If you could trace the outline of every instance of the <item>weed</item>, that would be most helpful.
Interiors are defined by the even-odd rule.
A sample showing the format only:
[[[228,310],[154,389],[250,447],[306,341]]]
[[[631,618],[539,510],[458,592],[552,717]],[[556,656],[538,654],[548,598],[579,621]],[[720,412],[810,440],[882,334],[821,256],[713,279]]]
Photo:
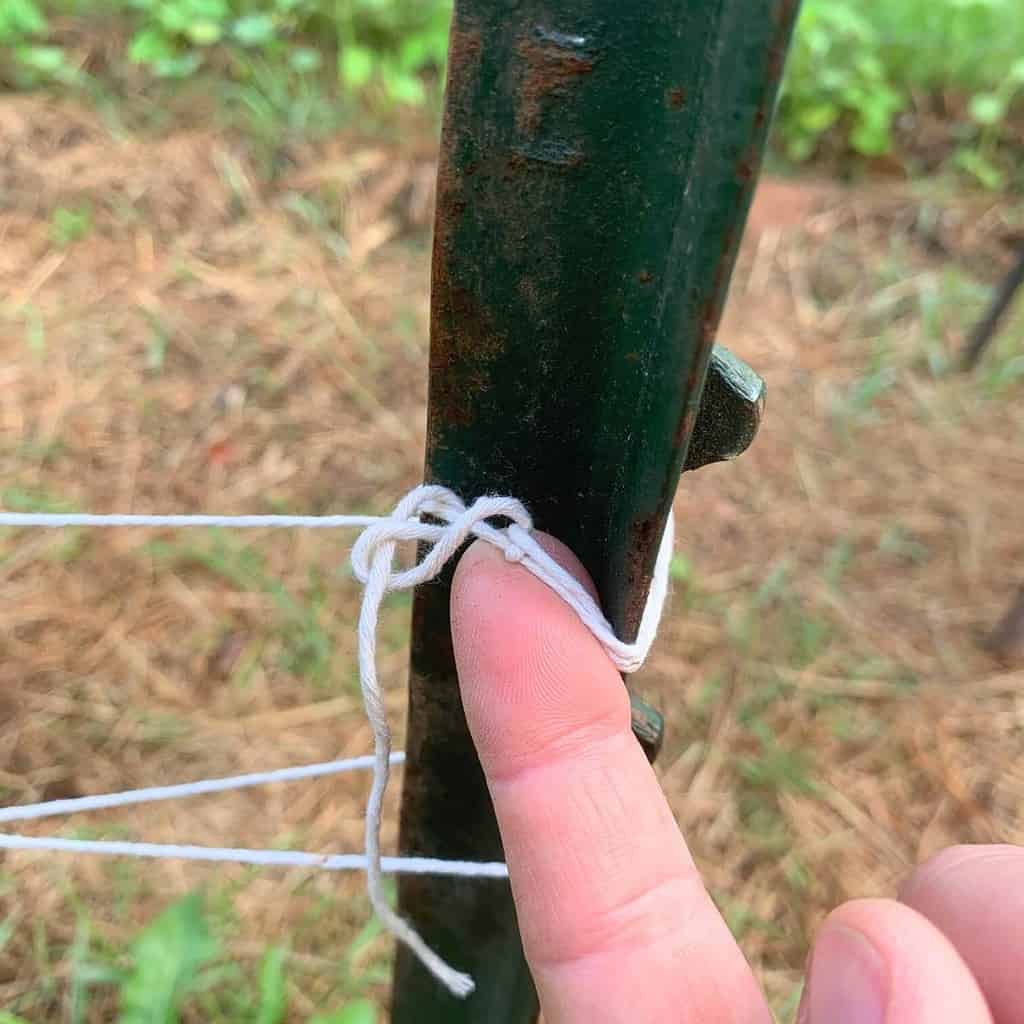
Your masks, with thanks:
[[[810,887],[812,879],[808,869],[801,859],[795,852],[791,852],[784,860],[782,865],[783,875],[790,887],[794,890],[800,892],[806,891]]]
[[[803,793],[813,793],[816,788],[811,776],[812,766],[808,756],[802,751],[789,749],[781,745],[768,726],[762,722],[756,720],[748,727],[760,746],[756,756],[741,759],[739,766],[743,778],[753,787],[778,793],[788,791]]]
[[[216,92],[224,92],[236,121],[278,161],[289,141],[329,132],[357,98],[363,113],[430,104],[438,98],[446,56],[451,0],[425,0],[412,4],[397,0],[78,0],[71,12],[81,21],[112,13],[129,26],[120,63],[135,66],[156,82],[210,81]],[[799,163],[813,156],[826,136],[836,137],[855,154],[872,157],[892,151],[897,119],[952,94],[963,101],[947,112],[954,166],[986,187],[1001,188],[1012,180],[1014,157],[1002,152],[1024,93],[1024,8],[1015,0],[805,0],[795,33],[779,106],[778,137],[782,152]],[[102,101],[109,90],[76,67],[52,30],[49,14],[68,15],[66,0],[4,0],[0,12],[0,82],[21,88],[55,85],[79,89]]]
[[[53,497],[44,491],[28,490],[16,487],[10,487],[0,492],[0,501],[7,511],[22,512],[57,513],[75,511],[74,507],[66,501]]]
[[[323,198],[315,196],[304,195],[296,192],[290,192],[282,199],[282,206],[316,234],[331,253],[340,260],[346,258],[349,253],[349,247],[342,233],[340,224],[337,217],[331,215]]]
[[[7,82],[19,88],[27,88],[50,82],[73,84],[78,80],[78,75],[68,62],[62,48],[44,43],[50,27],[41,5],[34,0],[6,0],[0,7],[0,84]]]
[[[72,1024],[82,1024],[99,991],[115,992],[119,1007],[118,1024],[178,1024],[186,1010],[200,1010],[202,1019],[233,1024],[283,1024],[289,1007],[288,948],[278,943],[267,948],[254,975],[227,954],[224,943],[223,904],[231,899],[223,893],[214,901],[221,904],[221,914],[212,914],[209,899],[197,890],[174,903],[147,924],[123,952],[94,943],[88,922],[80,916],[72,945],[67,951],[69,982],[69,1013]],[[341,1007],[336,1012],[311,1016],[307,1024],[374,1024],[378,1019],[378,1005],[357,991],[380,980],[380,975],[350,970],[379,932],[379,925],[373,924],[365,929],[342,955]],[[50,963],[50,948],[44,939],[36,939],[37,955]],[[0,1015],[0,1024],[11,1024],[19,1018]]]
[[[849,439],[853,427],[877,422],[879,414],[876,408],[880,399],[896,386],[899,376],[898,369],[889,361],[887,345],[883,336],[873,346],[871,356],[863,373],[852,381],[844,390],[833,396],[829,410],[832,425],[842,437]]]
[[[204,914],[200,894],[193,893],[166,910],[141,933],[132,946],[132,965],[119,982],[122,1024],[169,1024],[177,1019],[177,1010],[185,997],[198,988],[203,968],[218,954],[218,945],[210,931]]]
[[[677,553],[672,556],[670,564],[670,575],[672,580],[681,583],[688,583],[692,581],[693,577],[693,567],[691,562],[686,556],[681,553]]]
[[[376,1005],[368,1000],[356,1000],[338,1012],[327,1015],[317,1015],[309,1020],[309,1024],[375,1024],[379,1020]]]
[[[54,210],[51,220],[51,238],[58,247],[65,248],[87,237],[92,229],[92,217],[91,210],[87,204],[76,207],[59,207]]]
[[[44,491],[28,490],[16,487],[9,487],[0,492],[0,504],[6,510],[14,512],[51,513],[66,513],[76,511],[73,505],[63,500],[51,496]],[[55,542],[48,550],[48,557],[54,562],[68,564],[78,559],[88,548],[91,542],[87,532],[79,529],[68,529],[60,533]]]
[[[777,1005],[773,1007],[776,1020],[783,1021],[788,1021],[793,1019],[798,1009],[803,993],[803,985],[799,984],[784,998]]]
[[[830,622],[811,613],[797,603],[787,609],[785,620],[784,634],[788,639],[788,661],[796,669],[806,668],[814,663],[824,652],[832,640],[833,628]]]
[[[893,147],[893,126],[898,115],[915,110],[923,96],[956,93],[967,97],[968,120],[959,133],[964,141],[957,150],[956,163],[987,187],[1000,187],[1007,182],[996,152],[1002,140],[1002,127],[1024,90],[1024,11],[1015,0],[964,0],[952,3],[922,0],[805,0],[796,30],[779,111],[779,128],[784,150],[795,161],[809,158],[827,134],[837,132],[854,152],[867,156],[888,153]]]
[[[259,1007],[255,1019],[255,1024],[278,1024],[283,1019],[287,1005],[287,997],[284,970],[286,952],[283,946],[277,945],[267,950],[261,962],[258,980]]]
[[[932,556],[928,546],[916,539],[906,526],[898,522],[885,528],[878,539],[878,549],[880,553],[896,561],[917,565],[923,564]]]
[[[145,360],[146,370],[151,373],[160,373],[164,367],[171,338],[171,331],[161,318],[155,314],[148,311],[144,311],[149,324],[150,332],[149,338],[146,343],[145,354]]]
[[[832,624],[810,612],[802,598],[791,588],[790,579],[793,568],[788,558],[782,558],[771,568],[757,592],[750,601],[731,610],[728,620],[729,635],[740,652],[749,655],[759,648],[766,638],[782,642],[782,652],[776,650],[773,655],[779,661],[798,669],[811,664],[826,648],[832,637]]]
[[[722,912],[728,926],[734,937],[739,941],[754,931],[758,931],[769,937],[778,937],[781,933],[781,929],[777,923],[758,914],[746,904],[736,901],[727,901],[723,901]]]
[[[341,125],[347,110],[321,75],[294,69],[291,65],[243,54],[236,59],[234,76],[222,91],[229,120],[238,125],[255,144],[257,151],[267,162],[264,171],[273,177],[287,165],[287,148],[293,143],[325,137]]]
[[[263,556],[252,546],[239,544],[218,531],[212,531],[204,540],[151,542],[145,549],[150,558],[181,568],[198,566],[223,579],[241,591],[257,591],[270,595],[278,614],[277,633],[281,643],[280,665],[290,673],[307,679],[317,686],[324,686],[331,677],[334,641],[324,624],[328,591],[321,573],[311,570],[308,576],[308,589],[304,600],[297,597],[274,575],[267,570]]]
[[[843,537],[838,540],[827,553],[825,559],[824,576],[827,583],[834,590],[838,589],[847,570],[853,562],[855,554],[855,548],[853,543],[849,538]]]
[[[874,22],[852,2],[836,3],[825,0],[809,0],[804,5],[787,71],[786,88],[780,111],[785,150],[797,162],[811,156],[820,138],[849,114],[848,137],[856,152],[867,155],[886,152],[891,146],[891,123],[905,100],[888,84],[886,68],[879,54],[881,38]]]
[[[12,913],[0,923],[0,953],[6,947],[14,933],[17,921],[16,915]]]
[[[44,320],[38,309],[31,305],[26,305],[21,312],[21,318],[24,324],[26,345],[35,356],[40,358],[44,356],[46,351],[46,333]]]

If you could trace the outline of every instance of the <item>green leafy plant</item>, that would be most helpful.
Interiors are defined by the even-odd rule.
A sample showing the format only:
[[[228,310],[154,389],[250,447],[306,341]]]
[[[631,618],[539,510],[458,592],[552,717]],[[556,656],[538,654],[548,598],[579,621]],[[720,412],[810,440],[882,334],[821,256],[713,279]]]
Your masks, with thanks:
[[[0,5],[0,83],[6,78],[14,85],[23,88],[51,81],[70,83],[78,80],[78,75],[68,64],[64,50],[60,46],[46,44],[45,40],[49,31],[49,24],[42,7],[34,0],[4,0]]]
[[[361,999],[350,1002],[347,1006],[333,1014],[325,1015],[318,1015],[310,1019],[309,1024],[377,1024],[378,1018],[377,1005],[368,1000]]]
[[[51,237],[56,245],[62,248],[66,247],[87,237],[92,227],[92,220],[91,209],[86,205],[75,207],[59,207],[54,210],[51,219]]]
[[[193,74],[203,63],[205,50],[222,40],[233,28],[233,13],[228,0],[129,0],[141,18],[142,24],[129,43],[128,56],[132,62],[148,66],[157,77],[181,78]]]
[[[422,76],[427,69],[442,67],[446,56],[450,0],[427,0],[416,5],[384,0],[127,0],[139,23],[128,48],[128,58],[162,78],[182,78],[194,74],[218,48],[280,61],[294,73],[307,74],[321,70],[325,49],[334,51],[338,82],[349,92],[377,91],[393,102],[419,104],[428,97]],[[244,62],[233,65],[244,82],[247,66]]]
[[[259,979],[259,1003],[255,1018],[255,1024],[279,1024],[284,1018],[287,1007],[287,997],[284,967],[286,952],[282,946],[274,946],[264,955],[261,965]]]
[[[289,1003],[287,974],[288,950],[276,944],[265,951],[255,978],[231,961],[216,934],[223,925],[199,892],[193,892],[171,905],[146,926],[130,946],[127,966],[120,966],[120,958],[110,953],[103,960],[89,954],[89,929],[81,923],[72,952],[72,1024],[86,1020],[91,992],[98,987],[114,988],[119,999],[118,1024],[179,1024],[183,1016],[201,1009],[203,1018],[231,1024],[282,1024],[288,1016]],[[378,1004],[358,993],[358,989],[382,979],[372,970],[352,971],[352,964],[379,933],[379,926],[372,922],[342,954],[342,975],[336,994],[344,1000],[342,1006],[331,1012],[318,1012],[308,1019],[307,1024],[379,1024]],[[28,1024],[18,1017],[0,1012],[0,1024]]]
[[[886,152],[891,146],[891,121],[905,101],[888,83],[886,70],[879,55],[881,41],[876,25],[851,3],[834,3],[829,0],[809,0],[805,4],[788,63],[785,91],[780,108],[780,126],[787,154],[797,161],[811,156],[819,139],[845,117],[850,144],[860,153],[868,155]]]
[[[177,1024],[179,1008],[185,997],[196,989],[203,969],[214,959],[218,952],[218,944],[210,933],[200,894],[192,893],[166,910],[142,932],[132,948],[133,967],[123,975],[120,985],[120,1024]]]
[[[448,28],[451,13],[450,0],[436,0],[432,3],[407,5],[387,0],[348,0],[341,5],[346,15],[337,20],[338,65],[339,77],[347,87],[358,89],[377,82],[390,99],[398,102],[418,104],[427,98],[420,72],[430,67],[442,67],[446,59]]]
[[[983,185],[990,188],[1000,188],[1005,184],[1006,174],[994,159],[994,153],[999,143],[1001,126],[1008,117],[1013,105],[1024,93],[1024,57],[1014,63],[1005,78],[992,90],[975,94],[971,100],[969,108],[970,115],[979,128],[979,138],[976,147],[962,147],[957,155],[957,163],[976,178]]]
[[[784,152],[796,162],[812,157],[826,135],[839,140],[861,155],[872,156],[892,151],[894,122],[902,112],[917,113],[936,105],[950,123],[950,141],[961,138],[954,161],[987,186],[998,187],[1007,181],[1002,165],[1015,163],[1012,154],[1000,163],[996,153],[1013,108],[1022,98],[1024,10],[1016,0],[804,0],[789,59],[779,108],[778,131]]]
[[[157,0],[1,0],[0,5],[0,81],[20,89],[51,84],[77,85],[91,81],[73,66],[50,25],[50,14],[84,23],[99,14],[115,16],[128,27],[127,45],[113,60],[140,69],[146,77],[174,81],[202,74],[221,89],[246,130],[276,159],[290,142],[331,129],[345,105],[339,100],[357,98],[376,114],[400,105],[421,105],[439,97],[453,0]],[[787,66],[777,120],[777,143],[791,161],[811,160],[828,139],[830,151],[872,157],[892,152],[902,131],[904,144],[913,134],[914,117],[945,120],[949,155],[960,170],[990,188],[1009,184],[1021,141],[1012,127],[1024,98],[1024,6],[1017,0],[804,0]]]

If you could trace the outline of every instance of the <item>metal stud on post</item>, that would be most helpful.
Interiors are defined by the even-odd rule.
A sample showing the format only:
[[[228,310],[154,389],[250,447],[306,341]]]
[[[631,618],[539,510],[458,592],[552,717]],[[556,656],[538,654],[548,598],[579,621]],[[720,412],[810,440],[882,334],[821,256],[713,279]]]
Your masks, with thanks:
[[[736,454],[752,438],[762,406],[757,381],[725,354],[712,365],[718,385],[712,407],[700,402],[715,333],[760,161],[796,8],[796,0],[658,0],[636,5],[614,0],[456,0],[438,181],[434,252],[426,480],[445,484],[468,499],[485,492],[515,494],[529,507],[537,524],[572,546],[596,582],[606,614],[621,636],[631,639],[638,624],[664,523],[682,469]],[[500,837],[460,704],[450,639],[448,574],[415,596],[406,770],[401,832],[402,853],[485,860],[502,858]],[[404,950],[398,953],[393,998],[395,1024],[527,1024],[537,1016],[537,1001],[523,958],[511,896],[506,882],[406,877],[399,886],[400,907],[434,949],[477,981],[477,991],[463,1002],[451,997]],[[701,442],[687,460],[699,414]],[[643,729],[649,716],[635,705],[634,719]],[[649,752],[657,748],[657,725],[646,739]]]

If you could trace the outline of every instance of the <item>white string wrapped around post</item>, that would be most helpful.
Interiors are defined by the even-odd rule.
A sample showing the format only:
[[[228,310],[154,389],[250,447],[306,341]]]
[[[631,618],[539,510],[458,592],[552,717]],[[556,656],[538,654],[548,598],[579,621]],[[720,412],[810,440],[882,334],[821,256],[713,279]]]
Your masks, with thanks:
[[[439,485],[420,485],[408,493],[389,516],[179,515],[0,513],[0,527],[173,527],[286,528],[363,527],[351,553],[352,568],[364,588],[358,626],[360,681],[366,713],[374,735],[373,778],[365,821],[365,855],[320,855],[289,851],[270,851],[0,835],[0,848],[65,850],[71,852],[316,867],[334,870],[365,868],[370,901],[385,928],[406,945],[453,994],[464,997],[473,991],[473,979],[446,963],[388,903],[382,886],[385,871],[441,873],[477,877],[505,877],[508,873],[502,864],[382,857],[380,846],[382,805],[392,764],[401,757],[391,752],[391,734],[376,668],[376,632],[381,604],[389,592],[408,589],[435,578],[468,539],[475,537],[499,548],[510,562],[518,563],[558,594],[575,612],[621,672],[632,673],[641,667],[654,641],[666,597],[673,540],[673,520],[669,516],[656,561],[648,599],[634,643],[620,640],[587,590],[536,542],[531,517],[521,502],[511,497],[483,496],[467,507],[450,489]],[[366,761],[339,769],[344,762],[167,787],[0,809],[0,822],[19,820],[180,797],[367,766]],[[407,570],[394,570],[397,545],[405,540],[430,544],[423,559]],[[491,526],[489,519],[508,519],[508,526]]]

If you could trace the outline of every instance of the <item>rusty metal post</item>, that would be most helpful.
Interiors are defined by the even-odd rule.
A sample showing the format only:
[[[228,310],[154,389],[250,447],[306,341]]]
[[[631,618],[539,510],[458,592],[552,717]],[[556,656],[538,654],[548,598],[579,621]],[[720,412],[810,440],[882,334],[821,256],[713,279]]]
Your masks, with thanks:
[[[606,614],[622,637],[633,635],[641,613],[661,531],[690,447],[715,332],[760,162],[797,0],[561,0],[456,0],[440,161],[433,261],[427,480],[447,484],[468,500],[484,492],[514,494],[528,504],[538,525],[573,546],[597,584]],[[500,836],[460,705],[450,637],[449,575],[417,593],[414,606],[406,775],[401,828],[402,853],[487,860],[502,858]],[[400,907],[435,949],[477,980],[477,992],[464,1002],[447,995],[411,956],[399,950],[393,994],[395,1024],[529,1024],[538,1008],[521,949],[510,891],[504,882],[406,877],[400,884]],[[752,393],[750,381],[724,356],[722,395]],[[718,403],[704,437],[744,433]],[[729,453],[730,442],[707,441],[698,463]],[[740,419],[757,425],[748,405]]]

